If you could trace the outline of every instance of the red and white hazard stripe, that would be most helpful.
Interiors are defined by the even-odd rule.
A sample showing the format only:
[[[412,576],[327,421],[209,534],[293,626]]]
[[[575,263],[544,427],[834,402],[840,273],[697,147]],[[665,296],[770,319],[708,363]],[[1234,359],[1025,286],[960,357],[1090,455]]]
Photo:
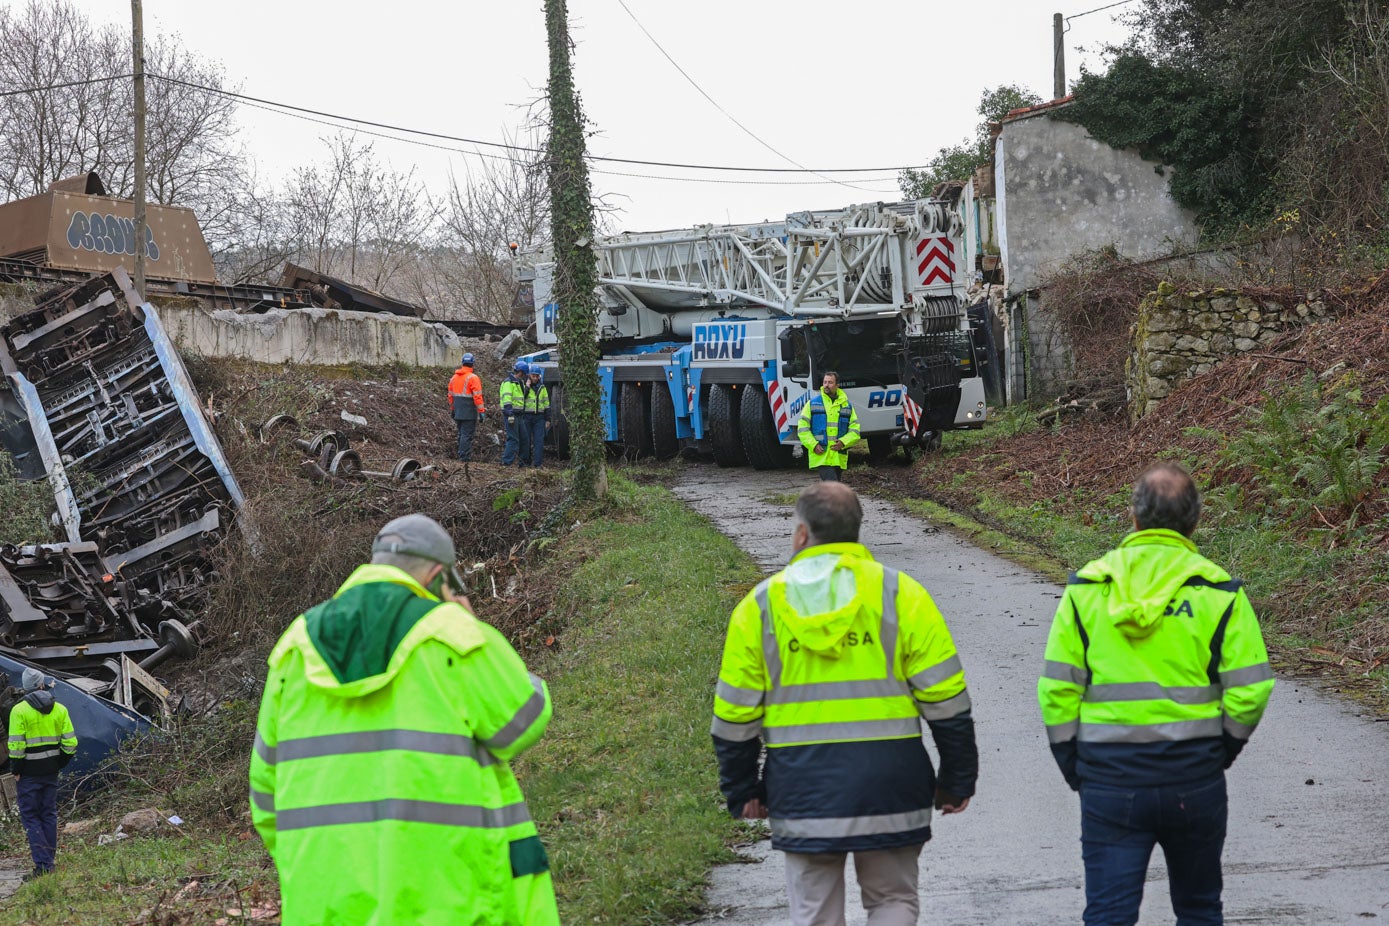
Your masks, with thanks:
[[[948,236],[929,236],[921,238],[916,248],[918,280],[922,287],[938,282],[948,283],[952,282],[955,274],[954,245]]]
[[[908,434],[913,437],[917,436],[920,426],[921,421],[922,409],[918,404],[914,402],[910,396],[906,396],[904,400],[904,420]]]
[[[788,420],[787,407],[782,397],[779,381],[773,380],[769,382],[767,387],[769,402],[778,432],[784,431]]]

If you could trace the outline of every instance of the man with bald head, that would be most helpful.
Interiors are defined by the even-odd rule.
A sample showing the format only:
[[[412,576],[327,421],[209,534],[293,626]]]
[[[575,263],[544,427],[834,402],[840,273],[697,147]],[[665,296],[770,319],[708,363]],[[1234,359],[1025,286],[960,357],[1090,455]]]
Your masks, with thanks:
[[[970,702],[961,665],[945,621],[924,588],[909,576],[878,563],[858,539],[863,510],[853,490],[839,482],[820,482],[803,491],[797,503],[790,565],[749,592],[732,614],[716,691],[712,733],[720,768],[720,787],[735,818],[769,818],[773,847],[784,852],[793,926],[843,926],[845,918],[844,862],[852,852],[869,925],[910,926],[919,920],[918,858],[929,837],[932,807],[947,815],[965,810],[974,791],[978,764]],[[922,720],[929,728],[942,759],[938,775],[923,744]]]
[[[1224,770],[1232,764],[1263,714],[1274,683],[1258,621],[1241,583],[1199,553],[1192,539],[1200,513],[1200,498],[1192,478],[1177,464],[1160,463],[1143,474],[1134,487],[1131,512],[1134,529],[1116,549],[1072,574],[1050,630],[1038,696],[1052,751],[1068,784],[1080,793],[1083,856],[1086,878],[1085,926],[1130,926],[1137,922],[1149,858],[1155,844],[1163,847],[1172,905],[1179,926],[1223,923],[1221,859],[1228,815]]]

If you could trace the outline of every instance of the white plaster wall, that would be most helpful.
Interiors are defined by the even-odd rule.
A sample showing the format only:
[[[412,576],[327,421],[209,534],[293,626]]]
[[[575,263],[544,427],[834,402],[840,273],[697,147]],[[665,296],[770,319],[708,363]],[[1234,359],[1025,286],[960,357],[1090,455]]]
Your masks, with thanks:
[[[1006,269],[1009,294],[1036,288],[1072,255],[1113,245],[1123,257],[1142,261],[1194,245],[1198,233],[1193,214],[1177,205],[1170,194],[1171,169],[1143,160],[1134,150],[1118,150],[1091,137],[1082,127],[1041,114],[1004,123],[996,152],[1000,225],[1006,221]]]

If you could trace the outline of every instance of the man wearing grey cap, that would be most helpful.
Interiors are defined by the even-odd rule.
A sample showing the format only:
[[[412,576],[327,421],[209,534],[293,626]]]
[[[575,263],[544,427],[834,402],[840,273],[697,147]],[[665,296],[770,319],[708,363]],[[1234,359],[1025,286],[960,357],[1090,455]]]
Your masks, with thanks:
[[[34,869],[22,878],[27,881],[54,870],[57,839],[57,815],[56,802],[58,773],[76,754],[77,738],[67,709],[55,700],[52,690],[56,680],[31,667],[23,669],[20,681],[26,695],[10,710],[8,752],[16,781],[17,800],[21,819],[29,843]]]
[[[539,740],[552,713],[546,684],[530,673],[502,634],[473,615],[457,571],[454,544],[442,525],[418,513],[386,523],[373,542],[371,563],[357,569],[330,600],[310,609],[292,623],[271,653],[250,770],[252,817],[280,873],[283,923],[424,924],[483,923],[510,926],[559,926],[548,861],[509,761]]]

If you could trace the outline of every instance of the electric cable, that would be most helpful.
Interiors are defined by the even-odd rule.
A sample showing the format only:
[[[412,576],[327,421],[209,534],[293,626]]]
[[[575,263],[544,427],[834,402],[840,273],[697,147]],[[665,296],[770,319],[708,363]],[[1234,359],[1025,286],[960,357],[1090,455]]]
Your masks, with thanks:
[[[636,16],[624,0],[616,0],[640,30],[663,56],[698,93],[746,134],[765,148],[784,160],[803,170],[822,176],[820,173],[811,170],[765,141],[721,105],[674,59]],[[833,181],[843,186],[862,190],[867,189],[842,181]]]
[[[147,77],[247,102],[344,122],[412,135],[530,154],[544,154],[542,149],[451,135],[389,124],[307,108],[180,80],[148,72]],[[590,160],[630,165],[727,172],[828,174],[835,173],[886,173],[894,175],[904,170],[924,170],[927,165],[914,165],[883,167],[839,168],[819,168],[815,169],[710,165],[589,155]]]

